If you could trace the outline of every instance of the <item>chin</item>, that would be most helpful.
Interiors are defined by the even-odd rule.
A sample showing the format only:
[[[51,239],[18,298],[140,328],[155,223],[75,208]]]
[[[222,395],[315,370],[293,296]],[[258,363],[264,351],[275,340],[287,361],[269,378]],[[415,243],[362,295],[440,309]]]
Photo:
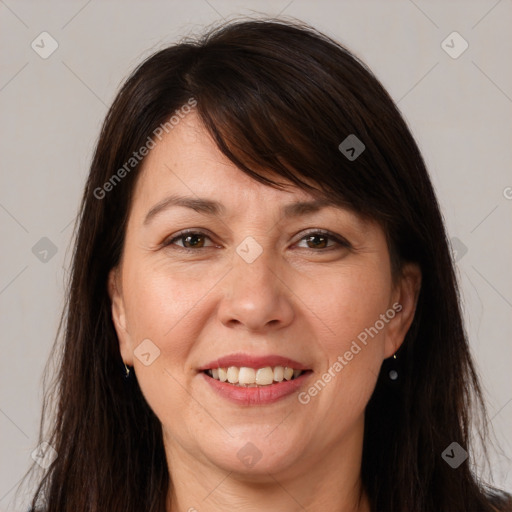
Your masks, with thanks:
[[[211,450],[211,444],[205,452],[206,456],[212,464],[227,472],[235,474],[242,480],[259,481],[267,481],[270,474],[296,472],[301,455],[301,449],[298,444],[293,442],[289,435],[277,436],[270,443],[268,431],[263,435],[248,435],[247,432],[244,436],[230,438],[228,443],[213,444],[216,448],[223,445],[222,449]]]

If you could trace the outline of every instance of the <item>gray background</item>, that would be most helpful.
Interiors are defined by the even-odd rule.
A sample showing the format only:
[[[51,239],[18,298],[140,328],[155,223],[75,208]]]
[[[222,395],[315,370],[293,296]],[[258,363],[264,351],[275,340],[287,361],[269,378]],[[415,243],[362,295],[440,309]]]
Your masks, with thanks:
[[[63,302],[63,285],[69,260],[73,223],[101,122],[123,78],[147,55],[182,36],[200,32],[210,23],[237,15],[281,15],[302,19],[347,45],[370,66],[396,101],[410,125],[427,162],[457,254],[467,327],[472,347],[483,382],[492,423],[502,449],[492,452],[495,484],[512,491],[512,391],[511,360],[512,309],[511,236],[512,182],[511,167],[512,73],[510,68],[512,5],[509,0],[453,1],[327,1],[285,0],[272,2],[209,0],[179,1],[0,1],[1,47],[0,95],[1,121],[0,233],[2,242],[0,280],[1,336],[0,369],[0,510],[23,510],[23,505],[12,504],[15,488],[31,461],[30,455],[36,446],[42,394],[42,374],[56,331]],[[441,43],[456,30],[470,46],[457,58],[450,57]],[[45,30],[59,43],[56,51],[45,60],[31,48],[32,41],[42,46],[40,35]],[[461,50],[462,41],[448,38],[451,53]],[[46,236],[58,251],[53,256],[47,241],[39,241]]]

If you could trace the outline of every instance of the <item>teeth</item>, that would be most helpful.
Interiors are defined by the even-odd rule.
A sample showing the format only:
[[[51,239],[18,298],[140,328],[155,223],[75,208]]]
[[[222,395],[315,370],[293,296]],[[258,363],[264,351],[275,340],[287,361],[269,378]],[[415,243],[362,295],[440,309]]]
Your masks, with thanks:
[[[222,382],[228,382],[232,384],[244,387],[250,387],[265,386],[273,384],[274,382],[278,383],[284,380],[288,381],[297,378],[302,374],[302,370],[295,370],[292,368],[280,366],[273,367],[265,367],[257,369],[246,367],[236,367],[232,366],[227,368],[219,368],[208,370],[207,374],[213,378]]]
[[[222,382],[226,382],[227,380],[227,372],[225,368],[218,368],[218,379]],[[216,378],[214,377],[216,376],[212,375],[213,378]],[[213,374],[213,371],[212,372]]]
[[[238,383],[242,385],[254,384],[255,382],[256,376],[256,372],[253,368],[243,367],[241,367],[239,372],[238,379]]]
[[[271,367],[264,367],[266,368],[261,368],[257,370],[255,380],[256,384],[261,385],[271,385],[274,379],[274,372]]]
[[[284,367],[280,366],[276,366],[274,369],[274,381],[279,382],[281,382],[284,378]]]
[[[239,368],[235,367],[229,367],[227,370],[227,378],[228,382],[234,384],[238,382],[239,376]]]

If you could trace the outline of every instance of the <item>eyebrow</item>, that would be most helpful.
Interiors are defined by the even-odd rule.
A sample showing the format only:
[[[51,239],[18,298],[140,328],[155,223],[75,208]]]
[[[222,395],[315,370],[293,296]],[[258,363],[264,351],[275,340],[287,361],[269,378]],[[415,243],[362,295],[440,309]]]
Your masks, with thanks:
[[[144,220],[144,225],[146,225],[158,215],[164,211],[174,207],[183,207],[191,209],[199,213],[218,217],[224,214],[226,210],[223,204],[216,201],[204,198],[175,195],[171,195],[154,205],[148,212]],[[296,217],[316,212],[327,207],[337,206],[334,202],[327,200],[315,200],[309,201],[295,202],[282,206],[282,215],[285,217]]]

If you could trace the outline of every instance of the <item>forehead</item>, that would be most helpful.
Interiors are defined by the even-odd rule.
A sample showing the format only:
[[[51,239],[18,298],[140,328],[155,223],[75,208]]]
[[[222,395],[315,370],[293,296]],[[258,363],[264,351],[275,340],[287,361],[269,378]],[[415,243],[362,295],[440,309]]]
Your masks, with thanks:
[[[186,116],[171,130],[162,137],[144,159],[135,192],[134,202],[145,204],[156,201],[172,193],[176,193],[206,197],[216,197],[223,202],[243,204],[247,201],[261,202],[261,206],[268,207],[277,201],[299,200],[304,201],[316,199],[313,195],[295,185],[284,178],[274,175],[270,172],[259,174],[267,175],[284,186],[286,190],[280,190],[261,183],[241,171],[220,151],[211,137],[200,121],[196,113],[193,111]],[[314,186],[316,185],[309,180],[304,180]]]

